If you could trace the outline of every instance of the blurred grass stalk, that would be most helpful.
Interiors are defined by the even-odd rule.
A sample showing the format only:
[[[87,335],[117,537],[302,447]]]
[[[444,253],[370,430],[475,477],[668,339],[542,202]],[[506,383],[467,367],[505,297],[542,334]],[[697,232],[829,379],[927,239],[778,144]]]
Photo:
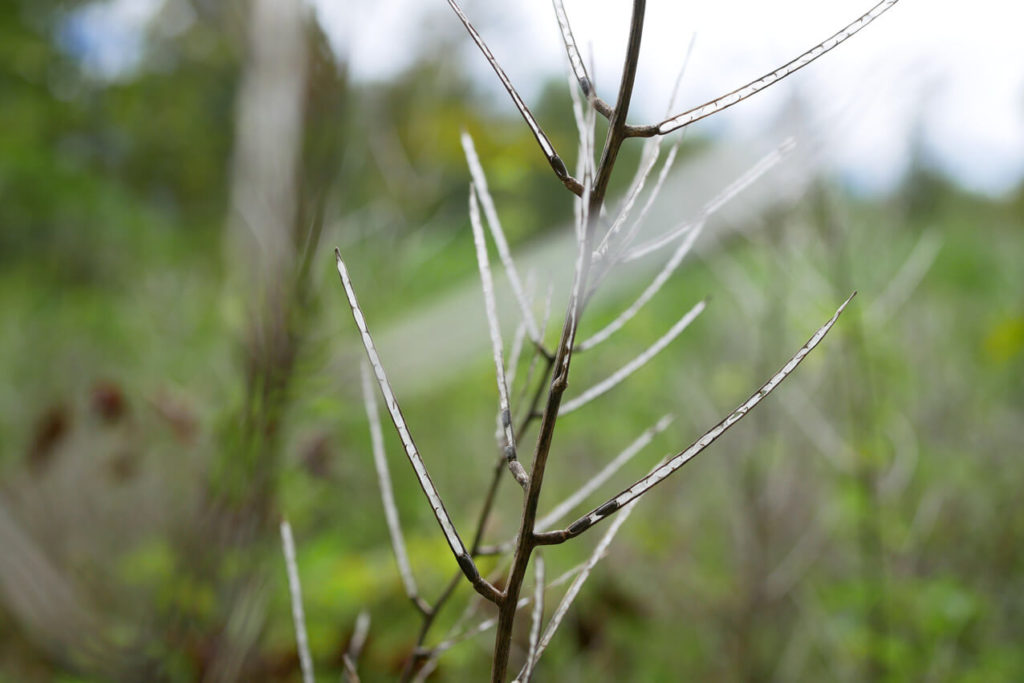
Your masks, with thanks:
[[[240,415],[227,426],[218,462],[214,463],[211,497],[216,545],[224,557],[241,552],[253,570],[233,579],[223,578],[228,599],[221,614],[223,630],[206,679],[214,681],[237,680],[261,635],[265,616],[265,587],[269,570],[264,546],[274,505],[274,485],[280,462],[280,428],[302,333],[299,310],[306,283],[300,257],[300,175],[308,65],[309,8],[300,0],[253,0],[250,7],[247,52],[237,103],[234,150],[231,168],[230,204],[225,240],[229,296],[242,299],[245,315],[241,343],[244,354],[245,389]]]

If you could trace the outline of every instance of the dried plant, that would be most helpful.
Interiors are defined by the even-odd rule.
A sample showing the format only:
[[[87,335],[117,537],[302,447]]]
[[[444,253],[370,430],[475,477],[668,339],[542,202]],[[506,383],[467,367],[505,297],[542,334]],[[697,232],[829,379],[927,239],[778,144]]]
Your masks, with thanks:
[[[667,457],[646,475],[563,528],[551,528],[669,425],[672,416],[664,416],[548,515],[539,517],[539,501],[559,417],[586,405],[620,383],[671,343],[707,307],[706,299],[693,304],[664,335],[606,379],[573,397],[565,398],[572,360],[625,326],[676,271],[714,212],[780,161],[794,143],[786,141],[707,203],[699,214],[647,242],[635,245],[638,230],[674,162],[678,143],[672,147],[640,212],[633,211],[660,154],[660,138],[738,103],[799,70],[845,41],[899,1],[886,0],[800,56],[763,76],[710,101],[650,125],[630,125],[627,121],[644,24],[645,1],[635,0],[619,89],[613,105],[599,97],[578,49],[562,0],[553,3],[577,91],[571,88],[580,144],[574,176],[479,34],[455,0],[447,0],[499,78],[558,179],[575,197],[577,250],[570,293],[558,341],[552,349],[544,343],[547,316],[538,324],[533,304],[513,259],[472,140],[466,132],[461,135],[471,177],[468,205],[493,354],[498,397],[496,438],[498,455],[480,513],[468,545],[452,519],[430,477],[387,376],[341,253],[336,250],[337,269],[369,362],[363,369],[363,387],[380,489],[395,558],[406,594],[423,618],[415,650],[406,663],[401,680],[425,680],[446,650],[474,635],[496,626],[491,681],[507,681],[514,624],[521,609],[533,603],[526,660],[516,680],[528,681],[587,577],[643,494],[689,462],[745,416],[794,371],[828,333],[852,297],[846,299],[827,322],[749,398],[683,450]],[[408,460],[459,568],[433,604],[421,598],[406,551],[388,471],[373,384],[377,385]],[[676,249],[648,288],[611,323],[584,341],[577,341],[578,328],[592,294],[617,266],[674,244]],[[562,543],[615,516],[588,561],[547,584],[540,547]],[[524,492],[519,530],[513,540],[484,546],[484,534],[506,469]],[[426,643],[435,620],[463,579],[498,610],[497,617],[471,623],[482,600],[473,600],[443,640],[430,647]],[[487,245],[488,233],[496,249],[521,315],[507,366]],[[649,138],[633,181],[618,211],[607,205],[608,188],[621,145],[629,138]],[[282,527],[301,653],[305,639],[290,528]],[[493,554],[509,557],[502,576],[484,577],[474,558]],[[533,349],[526,380],[515,397],[510,387],[524,347]],[[572,579],[571,585],[544,626],[544,594]],[[608,119],[607,136],[595,161],[594,131],[597,114]],[[346,676],[355,681],[359,645],[345,655]],[[519,458],[529,428],[538,428],[529,462]],[[532,597],[522,597],[531,559],[534,563]],[[304,677],[313,677],[307,651],[302,656]],[[361,642],[369,619],[360,618]]]

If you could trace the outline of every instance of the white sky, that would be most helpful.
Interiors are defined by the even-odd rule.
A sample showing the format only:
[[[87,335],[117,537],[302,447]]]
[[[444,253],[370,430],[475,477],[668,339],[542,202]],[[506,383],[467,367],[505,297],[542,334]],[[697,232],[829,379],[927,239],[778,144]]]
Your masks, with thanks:
[[[1015,187],[1024,175],[1024,6],[1020,0],[975,0],[970,4],[948,0],[904,0],[841,47],[780,84],[696,126],[725,135],[756,136],[797,92],[810,106],[812,119],[829,132],[830,155],[842,177],[864,191],[885,191],[905,169],[917,125],[928,156],[950,175],[971,189],[997,195]],[[693,32],[697,40],[680,98],[680,109],[689,108],[768,72],[822,40],[869,9],[874,0],[783,0],[771,3],[742,0],[680,1],[650,0],[631,123],[653,122],[664,112],[667,96]],[[441,34],[466,36],[461,49],[474,74],[485,83],[497,82],[444,1],[418,2],[411,0],[312,0],[333,43],[359,79],[387,79],[415,61],[418,49]],[[544,77],[563,76],[567,66],[549,0],[525,0],[515,3],[466,0],[462,5],[528,102]],[[585,59],[592,46],[600,95],[613,100],[631,5],[627,0],[564,0]]]

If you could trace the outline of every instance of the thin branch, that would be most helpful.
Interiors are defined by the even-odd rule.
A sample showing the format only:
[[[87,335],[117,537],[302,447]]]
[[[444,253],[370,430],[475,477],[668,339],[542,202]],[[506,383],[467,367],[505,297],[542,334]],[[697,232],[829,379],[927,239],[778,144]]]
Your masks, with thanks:
[[[596,126],[596,114],[594,108],[587,108],[585,113],[580,99],[579,94],[570,77],[569,88],[573,114],[578,134],[578,148],[576,170],[577,175],[582,178],[589,176],[593,177],[595,172],[594,147],[594,141]]]
[[[412,680],[415,683],[424,683],[430,675],[435,671],[439,663],[440,657],[438,656],[431,655],[416,673]]]
[[[467,132],[463,131],[461,135],[461,141],[476,191],[483,208],[492,237],[509,280],[510,286],[519,306],[531,340],[538,345],[542,343],[532,311],[513,259],[492,197],[489,192],[487,180],[471,137]]]
[[[497,618],[492,617],[482,621],[470,628],[460,633],[452,635],[431,649],[432,655],[439,655],[449,650],[453,647],[495,627],[498,622]],[[584,570],[587,563],[585,562],[574,567],[564,573],[544,587],[545,591],[555,588],[564,584]],[[516,611],[520,610],[533,602],[533,597],[525,597],[518,600],[515,606]]]
[[[517,458],[516,443],[512,419],[503,358],[503,346],[488,255],[481,222],[475,186],[471,185],[469,196],[469,211],[486,310],[499,396],[501,421],[504,433],[504,456],[510,471],[518,483],[525,489],[529,484],[529,478]]]
[[[538,550],[534,562],[535,571],[534,576],[535,590],[533,598],[533,607],[531,617],[531,630],[530,628],[527,662],[524,672],[518,679],[524,683],[529,683],[533,670],[533,664],[538,656],[537,651],[540,634],[544,608],[544,591],[545,567],[542,555]]]
[[[582,194],[582,185],[568,173],[566,166],[555,150],[553,146],[497,61],[492,53],[455,0],[448,0],[448,3],[468,31],[471,37],[485,57],[496,74],[536,139],[542,151],[556,175],[569,190],[578,195]]]
[[[697,34],[694,31],[691,35],[680,69],[674,82],[667,106],[665,116],[670,116],[672,111],[675,107],[680,88],[682,82],[691,60],[696,41]]]
[[[512,388],[514,385],[526,337],[526,326],[521,320],[514,333],[506,375],[511,394],[514,390]]]
[[[594,258],[598,259],[603,258],[610,248],[612,240],[616,237],[625,223],[628,219],[636,200],[643,189],[647,179],[657,162],[660,151],[660,138],[647,141],[643,148],[639,167],[624,201],[615,220],[602,239],[594,254]]]
[[[482,555],[481,548],[484,533],[492,511],[499,485],[503,479],[504,458],[500,458],[494,470],[491,481],[478,517],[477,525],[473,538],[470,554],[475,557]],[[430,628],[441,609],[453,593],[459,581],[461,573],[457,571],[439,597],[434,603],[429,613],[425,614],[423,623],[417,641],[417,649],[421,648]],[[532,414],[541,396],[540,390],[549,376],[552,368],[552,360],[542,356],[538,351],[533,358],[545,358],[545,368],[541,382],[532,400],[526,417],[521,422],[517,431],[520,436],[524,434],[532,421]],[[435,654],[422,655],[429,658],[415,675],[412,680],[424,680],[438,663]],[[400,680],[408,681],[417,661],[422,658],[418,653],[409,658]],[[546,327],[550,310],[550,289],[549,287],[548,305],[541,323],[541,335]],[[468,616],[464,615],[457,623],[461,623]]]
[[[348,681],[348,683],[360,683],[360,678],[357,671],[356,666],[348,654],[344,654],[342,657],[343,673],[343,681]]]
[[[357,616],[352,637],[347,650],[347,654],[351,657],[353,662],[357,662],[365,645],[371,622],[370,612],[364,609]]]
[[[592,348],[608,338],[622,327],[637,314],[642,307],[656,294],[674,273],[691,249],[706,222],[702,220],[689,231],[685,239],[681,241],[675,252],[651,283],[637,299],[617,317],[603,328],[577,346],[577,351],[582,352]]]
[[[533,420],[532,416],[540,397],[536,393],[531,405],[529,405],[527,413],[523,416],[521,408],[524,404],[539,361],[543,358],[547,363],[547,367],[550,371],[552,359],[536,352],[531,358],[523,384],[523,392],[516,404],[516,413],[520,416],[520,436],[523,429]],[[549,284],[546,296],[544,309],[540,325],[540,334],[542,339],[546,333],[548,325],[550,321],[553,286]],[[538,387],[538,391],[544,388],[542,384]]]
[[[555,356],[554,381],[562,391],[567,384],[567,379],[582,310],[586,279],[589,262],[587,230],[591,214],[590,200],[591,184],[589,175],[584,178],[585,183],[583,197],[579,203],[577,256],[574,265],[574,278],[562,338],[559,345],[560,357]]]
[[[600,471],[572,494],[557,505],[544,517],[536,523],[535,528],[538,533],[546,531],[602,485],[652,441],[655,436],[665,430],[673,422],[673,417],[667,414],[641,434]],[[478,550],[478,555],[499,555],[512,551],[516,541],[511,540],[504,543],[492,546],[482,547]]]
[[[377,404],[373,391],[370,368],[364,360],[361,366],[362,389],[365,409],[370,427],[372,450],[385,517],[398,570],[408,597],[422,614],[430,610],[419,594],[410,565],[394,497],[393,487],[385,455],[383,437]]]
[[[410,661],[425,660],[411,680],[416,681],[424,681],[435,669],[443,652],[435,648],[424,648],[422,638],[418,643]],[[466,631],[465,624],[476,615],[482,602],[475,598],[469,600],[462,612],[452,625],[448,629],[441,642],[447,641]],[[508,567],[498,565],[492,572],[492,576],[499,577]],[[498,468],[499,475],[502,468]],[[498,481],[504,478],[499,477]]]
[[[552,0],[557,20],[571,68],[580,89],[592,107],[605,118],[612,118],[612,109],[609,104],[597,96],[594,84],[587,73],[585,66],[577,46],[565,8],[562,0]]]
[[[339,250],[335,249],[338,271],[360,336],[392,420],[421,487],[462,572],[481,595],[492,601],[500,600],[500,592],[482,577],[464,546],[435,486],[431,480],[402,414],[396,397],[388,380],[378,353],[368,329],[345,265]]]
[[[561,543],[582,533],[594,525],[630,503],[683,466],[744,417],[788,376],[820,342],[832,327],[855,294],[855,291],[837,310],[830,320],[823,325],[795,355],[753,395],[720,422],[705,433],[689,447],[672,458],[664,465],[576,521],[563,530],[534,535],[536,542],[541,545]]]
[[[777,165],[796,147],[794,138],[788,138],[775,149],[763,157],[723,189],[704,205],[696,218],[678,225],[664,234],[631,250],[621,258],[626,262],[638,259],[669,244],[682,235],[695,229],[700,229],[705,222],[732,199]]]
[[[706,307],[706,300],[702,300],[691,309],[666,333],[647,349],[606,379],[590,388],[575,398],[562,404],[559,415],[564,415],[579,408],[607,392],[645,364],[662,350],[678,336]]]
[[[622,75],[614,110],[609,120],[609,126],[594,186],[594,196],[600,199],[592,208],[591,213],[596,216],[603,201],[619,149],[627,136],[627,118],[633,90],[643,32],[643,19],[646,7],[646,0],[633,0],[633,9]]]
[[[526,669],[532,670],[555,634],[569,608],[579,593],[583,584],[596,564],[605,556],[608,547],[623,524],[627,520],[635,506],[635,502],[625,506],[620,516],[616,518],[608,529],[556,608],[548,624],[532,658],[527,662]]]
[[[561,519],[588,496],[606,482],[609,478],[643,449],[650,444],[654,437],[664,431],[673,422],[673,416],[666,414],[657,423],[643,432],[608,464],[575,492],[553,508],[547,515],[537,522],[536,529],[540,532],[547,530]]]
[[[665,135],[732,106],[796,72],[830,51],[857,33],[896,4],[899,0],[884,0],[824,41],[782,66],[749,83],[715,99],[651,126],[631,127],[628,132],[629,136],[648,137],[656,135]]]
[[[474,557],[484,554],[481,545],[486,527],[489,520],[500,482],[505,478],[501,476],[504,469],[504,459],[500,458],[494,470],[491,481],[479,514],[470,553]],[[541,392],[552,369],[552,359],[538,352],[533,354],[525,385],[529,387],[538,359],[543,359],[545,367],[542,378],[530,404],[526,406],[527,410],[516,431],[521,439],[534,419],[534,412],[541,397]],[[417,642],[417,648],[421,647],[435,618],[451,596],[458,583],[461,573],[457,571],[440,596],[434,603],[429,613],[424,615],[424,621]],[[412,678],[417,681],[424,680],[437,664],[437,656],[432,653]],[[552,289],[549,285],[543,316],[541,320],[540,335],[544,336],[549,320]],[[408,661],[401,680],[408,680],[418,659],[414,654]],[[457,624],[469,617],[464,614]]]
[[[568,76],[568,86],[572,108],[573,115],[578,135],[578,143],[576,173],[582,177],[584,167],[584,156],[586,152],[586,133],[587,127],[586,122],[587,118],[584,114],[581,100],[571,73]]]
[[[364,608],[357,617],[353,633],[347,650],[343,656],[343,662],[344,672],[350,683],[359,683],[359,677],[357,671],[357,664],[366,641],[371,620],[369,612]]]
[[[644,222],[653,204],[659,195],[666,179],[673,166],[685,134],[685,130],[678,140],[672,145],[659,173],[657,180],[638,216],[623,236],[618,249],[619,253],[630,244]],[[610,263],[603,272],[608,273],[610,269]]]
[[[637,197],[641,191],[659,156],[661,141],[661,137],[655,137],[646,143],[643,150],[640,165],[627,195],[627,199],[619,213],[615,222],[606,234],[595,252],[595,258],[604,258],[611,246],[611,241],[628,218]],[[639,216],[623,239],[623,245],[629,242],[646,215],[659,192],[666,176],[674,161],[683,137],[681,136],[673,145],[660,173],[659,178]],[[676,79],[669,99],[667,115],[674,108],[679,89],[690,62],[697,34],[692,34],[684,59]]]
[[[291,526],[287,520],[282,520],[280,530],[291,599],[292,615],[296,633],[296,642],[304,683],[314,683],[314,675],[312,658],[310,653],[303,606],[301,586],[296,558],[295,546]]]
[[[922,235],[905,261],[896,273],[890,278],[888,286],[875,300],[868,309],[867,316],[874,323],[881,324],[887,321],[911,295],[933,264],[942,246],[942,237],[934,230],[929,230]]]

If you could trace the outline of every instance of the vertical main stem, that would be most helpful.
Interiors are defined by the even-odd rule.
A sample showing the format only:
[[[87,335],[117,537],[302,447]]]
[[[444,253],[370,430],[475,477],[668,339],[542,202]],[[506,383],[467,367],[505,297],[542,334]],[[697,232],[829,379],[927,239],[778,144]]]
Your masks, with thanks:
[[[548,456],[553,441],[554,431],[563,394],[568,385],[568,377],[576,328],[584,306],[586,285],[592,258],[592,245],[594,233],[620,146],[625,138],[626,121],[634,84],[644,23],[646,0],[634,0],[629,37],[618,95],[588,205],[588,221],[584,231],[582,253],[553,366],[552,378],[547,403],[543,414],[513,562],[506,588],[499,601],[499,618],[492,667],[492,683],[505,683],[513,628],[520,592],[532,552],[536,545],[534,530],[538,505]]]

